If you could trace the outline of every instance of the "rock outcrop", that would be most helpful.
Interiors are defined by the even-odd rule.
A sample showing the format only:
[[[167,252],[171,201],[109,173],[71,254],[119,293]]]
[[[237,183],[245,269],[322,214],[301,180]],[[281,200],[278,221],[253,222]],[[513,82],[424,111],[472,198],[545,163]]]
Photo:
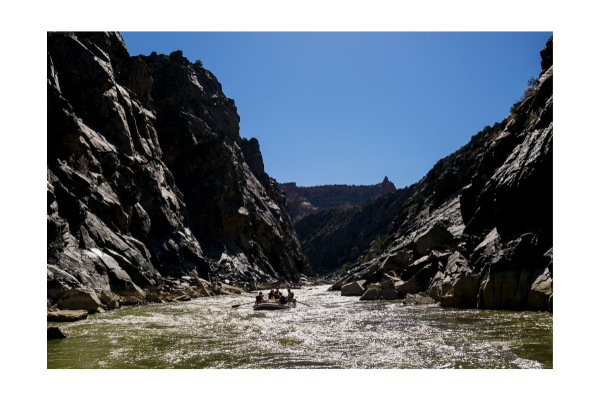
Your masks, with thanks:
[[[178,286],[169,277],[177,278],[194,273],[213,284],[226,279],[241,285],[249,282],[276,280],[298,281],[300,273],[312,273],[298,241],[284,196],[278,184],[265,173],[257,141],[239,137],[239,117],[233,100],[226,97],[214,75],[200,66],[191,63],[178,51],[171,54],[130,57],[119,33],[93,32],[64,33],[50,32],[47,37],[47,255],[48,297],[59,307],[75,307],[75,301],[91,313],[110,301],[112,306],[146,301],[146,293],[157,293]],[[105,303],[97,296],[104,291],[118,295],[120,300],[108,299]]]
[[[47,330],[47,340],[58,339],[62,339],[67,337],[62,333],[58,327],[48,327]]]
[[[298,187],[295,182],[281,184],[281,188],[284,192],[287,199],[292,217],[295,223],[308,215],[331,208],[356,206],[368,200],[394,192],[396,188],[386,175],[382,183],[374,185],[325,185],[313,187]]]
[[[487,127],[456,153],[440,161],[421,181],[407,189],[404,197],[394,200],[398,211],[393,222],[388,226],[385,238],[344,268],[331,290],[337,290],[361,279],[371,284],[385,281],[387,271],[394,271],[403,283],[393,285],[401,299],[421,292],[443,306],[473,308],[552,310],[553,292],[553,222],[552,218],[553,168],[553,90],[552,37],[542,52],[542,71],[535,85],[526,90],[521,101],[513,105],[511,113],[502,123]],[[344,226],[337,217],[326,221],[330,228],[325,237],[342,236]],[[383,289],[369,289],[362,299],[382,299]],[[315,268],[319,269],[320,259],[306,251]],[[361,214],[358,208],[343,211],[349,215]],[[304,247],[304,235],[311,232],[298,229]],[[347,236],[349,249],[354,245],[352,239]],[[320,213],[307,218],[318,218]]]
[[[361,296],[364,294],[365,290],[364,286],[365,281],[356,281],[345,285],[341,287],[341,295],[344,296]]]
[[[88,315],[88,312],[84,310],[65,310],[61,311],[49,311],[47,314],[47,322],[72,322],[84,319],[86,319]]]

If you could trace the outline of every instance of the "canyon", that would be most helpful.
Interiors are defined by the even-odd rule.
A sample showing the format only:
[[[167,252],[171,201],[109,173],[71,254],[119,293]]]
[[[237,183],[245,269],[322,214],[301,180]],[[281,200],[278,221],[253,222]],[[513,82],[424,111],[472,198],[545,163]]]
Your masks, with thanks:
[[[47,37],[47,298],[49,318],[65,318],[64,310],[81,310],[94,313],[129,304],[182,300],[251,291],[259,287],[294,282],[310,282],[317,275],[332,283],[330,290],[368,300],[400,300],[414,304],[438,303],[447,307],[525,310],[552,310],[553,288],[553,59],[552,37],[541,52],[541,72],[504,120],[481,129],[465,146],[437,162],[420,181],[399,190],[386,176],[381,184],[366,186],[340,185],[301,187],[293,183],[280,184],[266,172],[258,140],[242,138],[236,102],[225,95],[216,77],[199,63],[192,63],[180,52],[131,56],[119,32],[48,32]]]

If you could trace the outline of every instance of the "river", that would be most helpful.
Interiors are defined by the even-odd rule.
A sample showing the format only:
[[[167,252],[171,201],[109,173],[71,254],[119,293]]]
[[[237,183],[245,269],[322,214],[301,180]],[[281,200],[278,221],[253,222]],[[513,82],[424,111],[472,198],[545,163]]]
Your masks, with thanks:
[[[232,310],[231,305],[253,301],[253,294],[193,299],[189,302],[157,304],[135,307],[130,306],[104,313],[91,315],[85,320],[72,323],[48,323],[47,326],[59,326],[68,339],[47,341],[47,368],[462,368],[553,368],[553,315],[547,312],[523,312],[451,309],[436,305],[418,306],[403,305],[400,301],[359,301],[357,297],[341,297],[339,292],[326,292],[327,286],[295,291],[299,301],[305,302],[312,307],[299,304],[297,308],[283,311],[253,311],[250,304]]]

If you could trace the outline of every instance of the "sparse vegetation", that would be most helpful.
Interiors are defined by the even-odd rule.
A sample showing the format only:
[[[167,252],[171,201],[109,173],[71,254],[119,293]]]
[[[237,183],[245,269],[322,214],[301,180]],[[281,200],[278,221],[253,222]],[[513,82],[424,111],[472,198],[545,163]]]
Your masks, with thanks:
[[[528,98],[534,93],[535,89],[539,82],[538,78],[531,77],[527,82],[528,87],[521,95],[518,102],[515,103],[511,106],[509,119],[510,117],[511,121],[517,115],[520,105]]]
[[[388,244],[387,242],[388,236],[387,232],[382,234],[378,235],[375,239],[371,244],[370,248],[367,254],[362,258],[361,263],[365,263],[372,260],[376,258],[383,253]]]
[[[199,67],[203,67],[203,65],[202,61],[198,59],[199,60],[197,60],[194,62],[194,66]]]
[[[542,110],[542,108],[541,107],[536,110],[534,110],[530,113],[528,118],[524,124],[524,128],[528,127],[533,123],[538,120],[541,114]]]
[[[350,262],[348,262],[344,264],[335,272],[337,272],[341,274],[345,273],[345,271],[354,263]]]
[[[521,103],[521,101],[520,101],[513,104],[510,109],[510,115],[514,118],[515,115],[517,115],[519,107]]]
[[[540,81],[536,78],[532,77],[528,80],[528,87],[531,88],[536,87],[539,82]]]

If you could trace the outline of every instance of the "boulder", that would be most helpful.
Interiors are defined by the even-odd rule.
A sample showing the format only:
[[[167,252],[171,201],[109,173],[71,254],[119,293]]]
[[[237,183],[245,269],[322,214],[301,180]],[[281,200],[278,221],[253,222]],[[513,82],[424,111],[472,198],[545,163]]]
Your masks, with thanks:
[[[485,236],[484,240],[479,243],[475,248],[470,256],[470,260],[476,265],[480,265],[484,264],[492,259],[496,253],[500,250],[500,237],[498,233],[496,228],[494,228]]]
[[[550,310],[550,299],[553,290],[552,283],[552,275],[547,267],[537,271],[533,277],[534,281],[529,292],[527,303],[529,309]]]
[[[107,308],[112,309],[119,308],[120,306],[120,305],[118,301],[113,299],[114,300],[109,300],[106,304]]]
[[[548,279],[551,274],[544,274],[544,262],[548,260],[543,257],[542,249],[544,244],[540,244],[536,235],[528,233],[506,244],[505,248],[498,252],[491,261],[485,264],[485,272],[482,278],[477,298],[477,307],[484,309],[510,309],[523,310],[529,308],[529,295],[533,282],[539,281],[536,285],[536,291],[531,298],[532,304],[539,304],[541,299],[548,297],[547,290],[547,285],[552,285]],[[542,299],[541,305],[545,304]]]
[[[450,251],[442,252],[434,250],[432,250],[429,255],[430,259],[433,261],[440,261],[443,263],[447,263],[447,262],[449,258],[453,253]]]
[[[414,239],[414,243],[416,252],[421,255],[427,255],[432,250],[444,250],[449,249],[454,237],[446,228],[438,225],[435,225]]]
[[[197,298],[201,296],[191,287],[187,289],[186,288],[185,293],[191,298]]]
[[[371,283],[367,285],[367,290],[372,289],[381,289],[381,284],[379,283]]]
[[[178,296],[173,298],[172,301],[191,301],[191,298],[189,296],[185,295],[181,296]]]
[[[185,290],[190,288],[191,286],[190,284],[186,282],[182,282],[182,284],[181,282],[178,288],[181,289],[183,289],[185,292]]]
[[[88,315],[88,312],[84,310],[62,310],[60,311],[53,311],[47,313],[47,322],[71,322],[86,319]]]
[[[376,300],[380,298],[381,296],[381,289],[377,288],[371,288],[366,290],[364,294],[361,296],[359,300]]]
[[[403,271],[400,274],[400,279],[406,281],[413,277],[414,275],[426,266],[433,262],[429,256],[425,256],[416,260]]]
[[[74,286],[80,285],[80,282],[70,274],[53,265],[47,264],[47,298],[53,299],[53,303],[57,301],[64,293],[70,290]]]
[[[341,290],[341,287],[347,284],[349,280],[351,277],[349,276],[347,276],[340,279],[333,283],[333,284],[328,290],[328,291],[332,291]]]
[[[102,290],[99,296],[99,297],[103,304],[104,304],[109,308],[118,308],[119,306],[119,300],[120,300],[119,296],[111,292],[106,290]]]
[[[123,305],[134,305],[141,304],[143,303],[142,299],[138,296],[121,296],[121,302],[119,302]]]
[[[242,294],[242,292],[239,288],[226,284],[222,283],[220,287],[221,287],[221,292],[225,291],[228,294]]]
[[[128,274],[111,255],[96,248],[92,248],[91,252],[98,256],[107,268],[110,286],[112,292],[123,296],[138,297],[142,302],[145,298],[145,292],[134,283]]]
[[[393,287],[387,287],[389,288],[382,289],[381,292],[381,298],[385,300],[393,300],[398,298],[399,294],[397,290]]]
[[[405,304],[412,305],[416,305],[435,304],[435,300],[432,298],[423,293],[418,293],[416,294],[407,294],[405,298],[402,302]]]
[[[455,251],[450,257],[446,266],[443,272],[437,272],[425,294],[436,300],[438,300],[442,306],[446,306],[468,308],[475,308],[477,304],[477,298],[481,277],[479,273],[475,271],[465,258],[460,252]]]
[[[400,279],[396,278],[394,279],[389,279],[381,283],[381,288],[384,289],[392,288],[395,289],[395,283],[400,281]]]
[[[426,290],[431,280],[436,274],[438,272],[438,268],[443,268],[442,264],[438,262],[439,263],[430,263],[426,265],[420,270],[412,277],[410,279],[396,287],[400,298],[401,298],[408,294],[415,294]]]
[[[47,340],[55,339],[59,339],[66,338],[66,336],[62,333],[58,327],[50,327],[48,328],[47,329]]]
[[[365,280],[361,280],[351,283],[347,284],[341,287],[341,295],[344,296],[362,296],[366,290],[364,287]]]
[[[390,255],[383,261],[382,266],[382,272],[385,273],[395,272],[399,272],[403,270],[413,262],[413,252],[411,251],[401,250],[403,251]]]
[[[553,293],[553,279],[552,275],[553,265],[553,249],[551,249],[544,255],[544,259],[549,261],[548,265],[537,270],[532,277],[533,282],[528,297],[528,308],[540,310],[551,310],[551,301]]]
[[[85,310],[91,313],[103,311],[105,307],[100,300],[94,291],[90,289],[73,289],[64,293],[58,301],[57,306],[63,310]]]
[[[149,302],[154,302],[159,299],[159,294],[157,293],[147,293],[146,296],[146,300]]]

